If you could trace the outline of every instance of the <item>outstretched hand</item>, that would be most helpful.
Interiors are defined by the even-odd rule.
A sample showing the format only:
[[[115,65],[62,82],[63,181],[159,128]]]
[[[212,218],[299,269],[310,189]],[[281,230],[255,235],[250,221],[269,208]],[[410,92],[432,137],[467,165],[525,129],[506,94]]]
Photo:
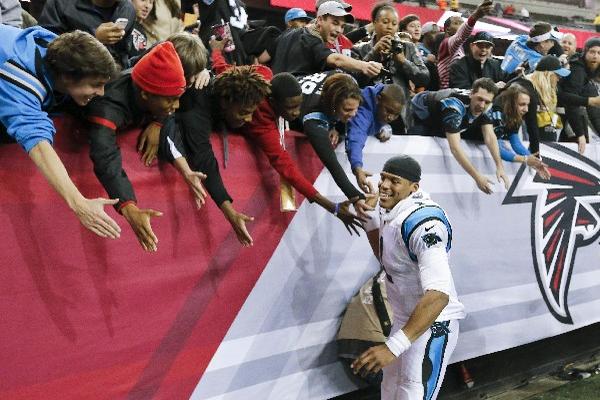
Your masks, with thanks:
[[[480,190],[486,194],[490,194],[494,192],[491,188],[491,185],[493,185],[493,182],[485,176],[483,175],[479,175],[475,180],[477,186]]]
[[[207,193],[202,185],[201,180],[206,179],[206,175],[200,172],[191,171],[191,172],[185,175],[185,179],[193,194],[195,198],[196,205],[198,210],[205,204],[205,200],[207,196]]]
[[[497,169],[496,172],[496,176],[499,183],[505,182],[504,183],[504,185],[507,191],[509,189],[510,183],[508,178],[505,173],[504,169],[503,168],[501,169]]]
[[[357,167],[354,171],[358,185],[365,193],[373,193],[374,189],[372,183],[368,179],[368,177],[372,176],[372,173],[361,168],[362,167]]]
[[[358,216],[350,211],[350,206],[353,202],[353,200],[357,203],[358,199],[351,199],[338,204],[337,209],[336,217],[340,219],[344,224],[350,235],[353,235],[353,232],[360,236],[359,228],[362,229],[362,225],[361,222],[366,222],[365,218]]]
[[[548,168],[548,165],[543,162],[536,154],[526,156],[526,165],[534,169],[542,179],[547,180],[551,178],[551,174]]]
[[[162,216],[162,213],[158,211],[150,209],[140,209],[134,204],[127,204],[122,210],[123,215],[129,223],[137,237],[139,242],[145,251],[152,252],[157,251],[157,246],[158,240],[153,231],[150,222],[151,218],[154,217]]]
[[[80,221],[82,225],[100,237],[105,237],[115,239],[120,237],[121,228],[119,226],[104,210],[104,206],[117,204],[118,199],[107,199],[101,198],[91,199],[83,198],[83,200],[74,205],[73,210]]]
[[[250,222],[254,220],[254,218],[238,212],[237,211],[232,214],[228,219],[236,234],[238,241],[245,247],[249,247],[253,245],[253,240],[248,231],[246,226],[246,222]]]

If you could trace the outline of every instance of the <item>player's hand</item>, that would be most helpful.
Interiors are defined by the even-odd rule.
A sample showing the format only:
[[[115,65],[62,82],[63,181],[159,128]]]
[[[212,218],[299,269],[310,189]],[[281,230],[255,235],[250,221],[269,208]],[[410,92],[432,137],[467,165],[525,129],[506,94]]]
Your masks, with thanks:
[[[369,211],[373,211],[374,209],[373,207],[369,205],[365,199],[355,198],[349,200],[352,202],[355,210],[358,217],[365,221],[371,218],[368,213]]]
[[[162,216],[162,213],[158,211],[150,209],[140,209],[134,204],[127,204],[121,211],[123,215],[129,223],[137,237],[139,242],[145,251],[152,252],[157,251],[157,246],[158,240],[153,231],[150,222],[152,217],[157,217]]]
[[[485,176],[483,175],[478,175],[475,179],[478,188],[483,192],[487,194],[489,194],[493,193],[493,190],[491,189],[491,185],[493,185],[493,182]]]
[[[510,185],[508,177],[507,177],[503,168],[498,168],[496,171],[496,176],[499,183],[501,183],[503,182],[506,189],[507,190],[508,190]]]
[[[95,37],[102,43],[106,45],[110,45],[114,44],[118,42],[122,39],[125,34],[125,30],[120,28],[116,23],[112,22],[106,22],[99,25],[95,32]]]
[[[375,346],[370,348],[361,354],[351,365],[354,374],[360,374],[363,378],[372,373],[376,374],[383,368],[394,362],[397,358],[389,349],[386,344]]]
[[[112,200],[101,198],[91,199],[83,198],[83,199],[75,203],[72,208],[82,225],[100,237],[104,237],[116,239],[120,237],[121,228],[119,226],[104,210],[104,206],[109,205],[113,205],[117,203],[119,199],[112,199]]]
[[[150,166],[155,158],[157,156],[160,138],[161,125],[157,123],[150,123],[144,130],[141,134],[139,138],[138,148],[137,149],[141,156],[142,163],[147,166]]]
[[[368,179],[368,177],[372,176],[372,173],[361,168],[362,167],[357,167],[354,171],[358,185],[361,190],[366,193],[374,193],[374,189],[372,183]]]

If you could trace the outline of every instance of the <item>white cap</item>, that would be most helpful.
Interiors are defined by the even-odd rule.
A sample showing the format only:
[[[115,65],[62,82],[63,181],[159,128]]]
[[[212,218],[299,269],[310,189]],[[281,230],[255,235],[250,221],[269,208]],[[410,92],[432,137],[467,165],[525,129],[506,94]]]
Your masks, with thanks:
[[[353,23],[355,18],[348,12],[346,10],[343,5],[336,1],[330,0],[322,3],[318,9],[317,13],[317,17],[326,15],[330,15],[339,17],[344,16],[346,22]]]

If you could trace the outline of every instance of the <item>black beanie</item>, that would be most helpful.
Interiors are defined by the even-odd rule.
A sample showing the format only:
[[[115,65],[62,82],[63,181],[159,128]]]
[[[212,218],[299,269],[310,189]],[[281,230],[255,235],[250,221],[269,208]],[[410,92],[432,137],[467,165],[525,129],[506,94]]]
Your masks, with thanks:
[[[585,54],[591,47],[600,47],[600,37],[593,37],[591,38],[590,38],[585,42],[584,47],[583,53]]]
[[[419,182],[421,178],[421,168],[419,164],[416,160],[409,156],[405,155],[399,155],[391,158],[387,160],[383,167],[383,171],[402,177],[412,182]]]
[[[299,96],[303,93],[300,85],[297,80],[292,74],[286,72],[282,72],[273,76],[271,83],[271,89],[272,97],[278,100],[283,100],[287,98]]]

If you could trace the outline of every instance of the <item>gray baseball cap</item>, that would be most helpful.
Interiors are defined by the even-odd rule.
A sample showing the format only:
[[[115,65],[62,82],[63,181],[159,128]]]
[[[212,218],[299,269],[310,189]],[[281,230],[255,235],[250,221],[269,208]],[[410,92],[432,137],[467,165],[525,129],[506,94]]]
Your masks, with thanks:
[[[345,10],[349,12],[352,11],[352,5],[348,4],[341,0],[317,0],[315,5],[315,9],[317,9],[325,2],[330,1],[334,1],[341,4]]]
[[[329,0],[322,3],[319,7],[317,11],[317,17],[326,15],[330,15],[340,17],[345,17],[345,21],[350,23],[354,23],[354,17],[344,8],[343,4],[333,0]]]

